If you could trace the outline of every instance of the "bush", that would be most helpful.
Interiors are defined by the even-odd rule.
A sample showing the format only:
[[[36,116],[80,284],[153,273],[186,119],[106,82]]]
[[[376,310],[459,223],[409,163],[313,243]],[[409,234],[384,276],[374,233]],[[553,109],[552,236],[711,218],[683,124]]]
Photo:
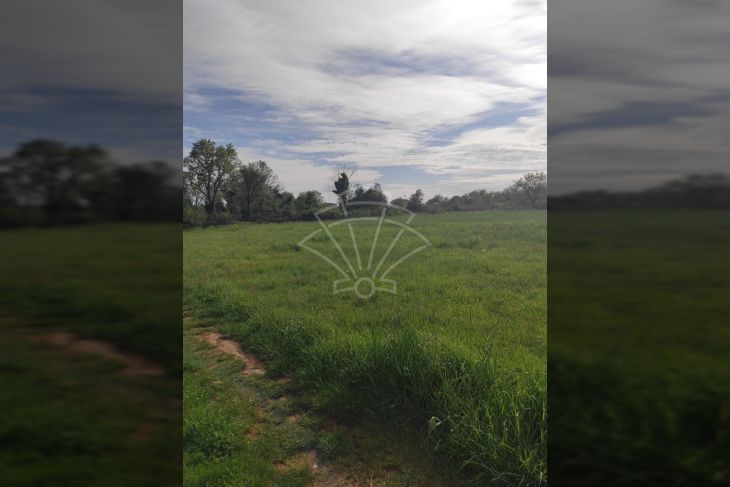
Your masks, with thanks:
[[[184,227],[196,227],[203,226],[206,222],[206,216],[205,211],[201,208],[186,205],[183,210],[183,223]]]
[[[225,212],[215,212],[208,216],[207,225],[227,225],[236,222],[236,218],[231,213]]]

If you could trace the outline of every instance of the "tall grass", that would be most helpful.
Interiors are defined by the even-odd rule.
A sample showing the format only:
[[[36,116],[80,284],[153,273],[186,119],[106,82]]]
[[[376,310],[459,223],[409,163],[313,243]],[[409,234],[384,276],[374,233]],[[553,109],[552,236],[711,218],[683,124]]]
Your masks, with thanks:
[[[0,418],[0,485],[98,485],[117,486],[175,485],[181,474],[180,428],[181,314],[181,239],[178,224],[104,224],[72,227],[31,228],[0,231],[0,374],[2,414]],[[167,372],[162,376],[123,374],[120,362],[57,346],[40,339],[50,331],[69,332],[80,337],[104,340],[124,352],[145,355]]]
[[[196,313],[220,325],[227,334],[268,360],[270,373],[291,372],[316,406],[342,418],[365,418],[421,431],[429,436],[429,445],[447,457],[475,483],[535,485],[546,481],[545,265],[545,212],[488,212],[463,215],[420,215],[413,225],[435,244],[432,248],[404,263],[393,275],[400,287],[396,295],[377,294],[369,300],[331,293],[332,270],[309,253],[295,251],[293,244],[317,227],[313,224],[243,225],[185,232],[185,301]]]
[[[727,313],[727,281],[730,274],[730,262],[725,256],[730,238],[730,213],[719,211],[598,211],[550,214],[550,430],[551,479],[566,485],[586,485],[609,482],[613,485],[681,486],[694,485],[728,485],[730,481],[730,433],[730,369],[727,364],[730,341]]]

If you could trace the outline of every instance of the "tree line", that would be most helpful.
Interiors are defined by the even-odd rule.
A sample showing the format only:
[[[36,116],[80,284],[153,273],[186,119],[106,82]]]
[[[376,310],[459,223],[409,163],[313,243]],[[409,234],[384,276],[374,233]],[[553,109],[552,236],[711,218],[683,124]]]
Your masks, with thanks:
[[[169,165],[159,161],[119,164],[111,160],[105,150],[96,145],[76,146],[52,140],[38,139],[21,144],[11,156],[0,159],[0,226],[7,227],[21,226],[78,224],[105,221],[179,221],[181,212],[179,181],[175,181],[175,172]]]
[[[186,226],[198,226],[231,223],[237,221],[272,222],[314,219],[317,212],[327,207],[336,205],[325,203],[322,193],[315,190],[305,191],[295,195],[283,189],[272,169],[263,161],[244,163],[239,160],[235,147],[231,144],[219,145],[208,139],[200,139],[193,144],[183,163],[183,221]],[[546,205],[547,175],[543,172],[529,172],[502,191],[478,190],[459,196],[448,197],[437,195],[427,200],[421,188],[406,198],[395,198],[389,203],[416,212],[471,211],[501,209],[544,209]],[[369,187],[350,183],[354,170],[342,167],[328,184],[340,203],[367,202],[388,203],[388,199],[378,182]]]
[[[578,192],[566,195],[550,197],[548,201],[548,209],[552,211],[579,211],[649,209],[730,209],[730,176],[722,173],[708,174],[691,174],[642,191],[624,192],[600,190]]]

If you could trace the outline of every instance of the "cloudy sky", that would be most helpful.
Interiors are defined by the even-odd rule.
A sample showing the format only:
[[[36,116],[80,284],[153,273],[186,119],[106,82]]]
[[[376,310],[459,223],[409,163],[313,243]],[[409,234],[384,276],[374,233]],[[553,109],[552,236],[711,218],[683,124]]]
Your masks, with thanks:
[[[526,171],[546,169],[546,8],[544,0],[499,1],[362,1],[324,0],[312,1],[185,0],[184,9],[184,150],[201,137],[235,144],[243,161],[262,159],[270,163],[286,189],[295,193],[308,189],[325,190],[334,167],[341,163],[358,166],[354,181],[365,185],[379,181],[390,198],[408,194],[421,186],[428,196],[461,194],[476,188],[501,189]]]
[[[182,117],[182,8],[177,0],[157,0],[152,8],[147,0],[68,0],[61,2],[54,0],[8,0],[3,3],[0,40],[0,157],[14,151],[18,144],[34,138],[51,138],[72,144],[100,144],[121,162],[155,159],[164,160],[178,168],[181,164],[180,144]]]
[[[730,42],[730,2],[722,0],[643,0],[556,0],[550,2],[548,20],[549,68],[549,141],[550,193],[557,194],[586,189],[636,190],[693,172],[727,171],[730,140],[730,64],[727,59]]]

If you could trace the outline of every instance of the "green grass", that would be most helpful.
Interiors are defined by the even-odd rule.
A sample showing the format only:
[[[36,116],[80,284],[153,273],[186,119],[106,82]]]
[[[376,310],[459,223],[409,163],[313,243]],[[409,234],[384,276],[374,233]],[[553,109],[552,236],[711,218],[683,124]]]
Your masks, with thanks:
[[[369,425],[359,428],[351,424],[332,424],[331,420],[313,411],[295,384],[265,377],[240,374],[244,367],[241,361],[216,351],[200,339],[200,334],[208,330],[197,320],[187,317],[184,338],[184,485],[189,486],[276,486],[343,485],[349,478],[365,482],[373,478],[378,486],[425,486],[453,487],[458,484],[439,473],[439,460],[424,454],[415,441]],[[309,452],[316,452],[318,468],[314,471],[306,460]]]
[[[185,486],[235,485],[276,485],[303,486],[311,480],[311,474],[303,468],[284,473],[277,471],[274,465],[285,460],[289,449],[285,439],[292,443],[296,438],[288,437],[273,424],[263,424],[261,434],[253,435],[254,428],[264,420],[262,411],[256,408],[262,394],[254,385],[242,383],[240,373],[241,366],[236,360],[224,357],[218,359],[205,354],[208,347],[197,340],[186,337],[184,361],[184,396],[185,417],[183,425],[184,438],[183,447],[185,471]]]
[[[726,485],[730,478],[726,452],[730,450],[730,370],[727,365],[730,337],[727,313],[727,280],[730,275],[730,261],[726,256],[730,234],[730,213],[714,211],[668,212],[612,212],[556,213],[549,216],[550,430],[551,479],[566,485],[588,485],[607,481],[615,485]]]
[[[546,212],[481,212],[418,215],[412,225],[434,245],[401,264],[388,277],[397,281],[397,294],[377,293],[367,301],[348,293],[332,295],[332,282],[340,275],[312,253],[296,249],[295,244],[318,227],[316,223],[244,224],[184,232],[184,301],[197,315],[218,324],[230,336],[267,360],[270,374],[291,373],[314,408],[344,420],[363,417],[429,437],[428,445],[471,481],[529,485],[546,481]],[[383,227],[376,254],[381,255],[398,229],[392,225]],[[405,235],[390,262],[417,246],[416,239]],[[366,223],[355,229],[358,242],[370,242],[375,223]],[[326,240],[316,236],[312,245],[336,257]],[[356,262],[353,245],[343,244],[343,250]],[[348,233],[336,235],[346,242]],[[348,232],[343,224],[337,232]]]
[[[0,281],[0,371],[2,414],[0,418],[0,485],[73,485],[80,486],[173,485],[179,481],[181,469],[180,432],[181,407],[180,402],[181,341],[179,328],[181,316],[180,273],[181,247],[179,225],[116,225],[0,231],[3,260]],[[121,364],[92,354],[73,352],[38,339],[47,333],[58,330],[89,338],[104,340],[118,349],[143,355],[166,370],[164,376],[134,376],[120,373]]]
[[[180,273],[181,249],[180,224],[106,224],[102,225],[0,231],[3,260],[0,275],[0,305],[8,312],[52,325],[62,323],[65,329],[86,336],[108,339],[123,348],[152,357],[172,371],[179,371],[181,360],[181,339],[178,327],[181,319]]]

